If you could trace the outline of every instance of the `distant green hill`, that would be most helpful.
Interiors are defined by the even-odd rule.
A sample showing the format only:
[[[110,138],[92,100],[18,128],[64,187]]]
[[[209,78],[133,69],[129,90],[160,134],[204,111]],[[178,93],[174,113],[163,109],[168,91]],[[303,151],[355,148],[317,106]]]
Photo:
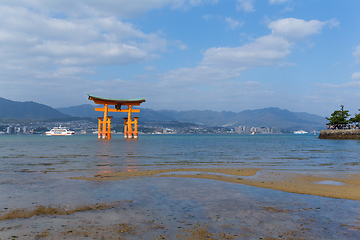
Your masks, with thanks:
[[[57,110],[64,114],[75,117],[89,117],[96,118],[102,116],[102,113],[94,111],[96,106],[91,104],[84,104],[82,105],[69,107],[59,108],[55,109]],[[103,107],[102,105],[98,107]]]
[[[140,114],[134,114],[134,116],[139,116],[139,122],[167,122],[174,121],[194,123],[199,125],[212,126],[222,126],[233,127],[240,126],[261,127],[261,126],[273,128],[274,127],[286,130],[298,130],[302,129],[308,131],[325,129],[326,119],[323,117],[313,114],[292,112],[278,108],[269,108],[254,110],[248,110],[237,113],[228,111],[217,112],[209,110],[201,111],[196,110],[186,111],[161,110],[157,111],[145,108],[141,108]],[[98,117],[102,116],[102,112],[95,112],[95,105],[86,104],[88,105],[83,105],[66,108],[58,108],[58,110],[65,114],[76,117]],[[123,113],[112,113],[114,118],[122,118],[127,116]]]
[[[57,110],[48,106],[30,101],[24,102],[13,101],[2,98],[0,98],[0,119],[22,119],[41,120],[45,120],[57,118],[61,119],[62,118],[68,118],[69,116],[64,114]]]
[[[261,126],[273,128],[274,127],[286,130],[297,130],[301,129],[309,131],[325,129],[326,125],[326,118],[313,114],[292,112],[278,108],[264,108],[266,109],[247,110],[237,113],[225,111],[221,112],[211,111],[166,111],[168,110],[158,111],[159,113],[170,116],[178,121],[191,122],[201,125],[212,126],[226,126],[233,127],[240,126],[261,127]]]

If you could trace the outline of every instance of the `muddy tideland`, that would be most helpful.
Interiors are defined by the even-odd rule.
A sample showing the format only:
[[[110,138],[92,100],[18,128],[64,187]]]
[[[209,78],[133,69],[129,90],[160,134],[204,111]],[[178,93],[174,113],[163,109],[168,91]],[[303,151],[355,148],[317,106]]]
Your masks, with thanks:
[[[0,239],[349,239],[360,239],[360,193],[359,174],[331,171],[311,171],[277,170],[254,168],[190,168],[182,167],[171,169],[144,169],[136,171],[101,171],[83,175],[69,173],[64,177],[45,184],[41,182],[23,183],[23,188],[15,191],[2,182],[3,190],[1,194],[2,205],[0,216]],[[41,199],[36,195],[41,193]]]

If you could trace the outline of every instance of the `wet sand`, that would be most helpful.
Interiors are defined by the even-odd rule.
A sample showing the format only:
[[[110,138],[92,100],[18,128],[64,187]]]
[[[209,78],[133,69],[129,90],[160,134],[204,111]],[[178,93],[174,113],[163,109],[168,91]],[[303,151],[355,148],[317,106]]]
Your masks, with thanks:
[[[29,202],[29,207],[4,207],[0,212],[0,239],[174,239],[349,239],[360,239],[360,191],[358,182],[359,174],[351,174],[343,172],[301,172],[273,170],[256,168],[176,168],[155,170],[100,172],[86,176],[76,176],[61,180],[66,188],[59,187],[48,194],[63,197],[59,202],[64,205],[43,204],[34,206]],[[31,201],[27,192],[10,194],[11,198],[25,196]],[[84,200],[84,204],[79,204],[79,199]],[[43,202],[54,202],[52,198]],[[78,198],[70,198],[76,194]]]
[[[360,237],[360,207],[357,201],[327,198],[295,194],[243,185],[235,183],[208,179],[164,177],[130,179],[122,181],[105,181],[100,187],[106,192],[111,192],[119,198],[123,198],[121,192],[129,187],[134,188],[132,194],[132,200],[115,202],[99,202],[95,204],[73,206],[37,206],[33,208],[11,209],[2,210],[1,216],[11,216],[0,221],[0,239],[160,239],[335,239],[356,239]],[[73,180],[75,185],[83,181]],[[17,219],[14,215],[19,214]],[[85,181],[90,183],[94,181]]]
[[[208,179],[236,183],[252,186],[271,189],[293,193],[306,194],[326,197],[356,200],[360,200],[360,174],[353,174],[342,172],[308,172],[304,173],[291,171],[285,171],[265,170],[253,168],[234,169],[222,168],[178,168],[176,169],[150,170],[141,171],[119,172],[100,173],[89,177],[73,177],[72,179],[97,181],[122,180],[138,177],[171,177],[194,178]],[[160,175],[165,173],[170,173],[172,174]],[[180,174],[177,172],[183,172]],[[222,175],[217,175],[217,173]]]

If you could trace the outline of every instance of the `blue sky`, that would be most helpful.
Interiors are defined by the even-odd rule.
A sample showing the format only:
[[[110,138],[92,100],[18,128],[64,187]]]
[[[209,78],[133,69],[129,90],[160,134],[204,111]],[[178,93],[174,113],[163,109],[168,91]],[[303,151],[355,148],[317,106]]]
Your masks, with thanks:
[[[275,107],[296,112],[307,112],[327,117],[343,103],[353,116],[360,107],[360,0],[341,1],[315,0],[184,0],[102,0],[54,1],[40,0],[5,0],[0,2],[0,97],[18,101],[33,101],[55,107],[64,107],[90,103],[87,99],[87,93],[102,97],[119,98],[147,98],[142,107],[153,109],[235,111]]]

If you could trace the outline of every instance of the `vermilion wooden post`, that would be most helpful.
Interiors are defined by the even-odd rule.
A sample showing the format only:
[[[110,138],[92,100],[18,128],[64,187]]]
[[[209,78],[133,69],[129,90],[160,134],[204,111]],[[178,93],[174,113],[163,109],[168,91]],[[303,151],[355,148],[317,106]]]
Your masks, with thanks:
[[[107,127],[107,139],[111,139],[111,120],[112,116],[108,116]]]
[[[98,136],[99,140],[101,137],[101,132],[102,122],[102,118],[100,117],[98,117]]]
[[[138,118],[140,117],[134,117],[134,138],[138,138]]]
[[[128,122],[127,128],[128,134],[128,138],[132,138],[133,136],[133,130],[132,125],[131,114],[132,110],[131,105],[128,105],[128,119],[127,124]]]
[[[104,104],[104,114],[102,128],[102,133],[101,131],[102,137],[103,139],[108,137],[107,134],[107,127],[108,121],[107,117],[108,109],[108,104]]]
[[[127,133],[128,135],[127,128],[127,118],[123,118],[124,120],[124,138],[127,138]]]

